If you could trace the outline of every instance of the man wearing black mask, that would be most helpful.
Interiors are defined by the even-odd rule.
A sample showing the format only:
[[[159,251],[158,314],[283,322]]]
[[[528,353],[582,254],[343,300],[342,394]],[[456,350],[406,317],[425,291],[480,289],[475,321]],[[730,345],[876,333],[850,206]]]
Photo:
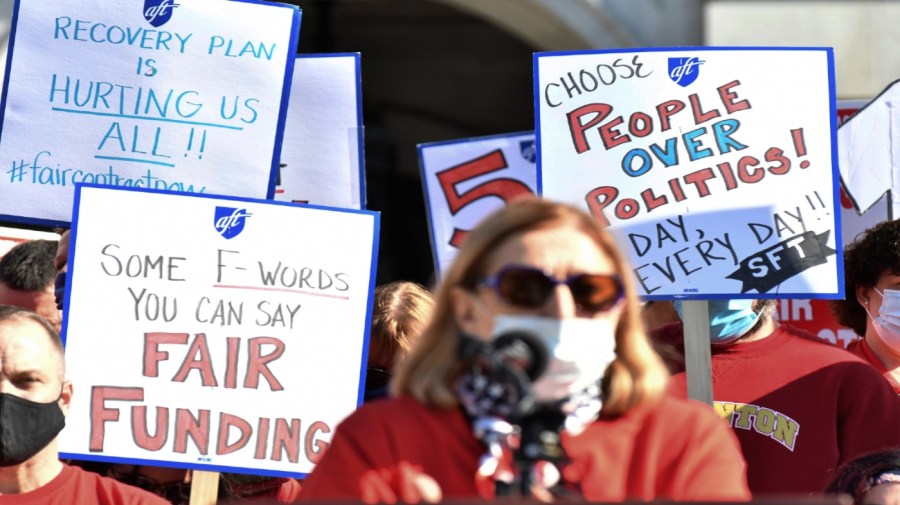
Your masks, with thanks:
[[[62,343],[56,330],[44,319],[32,312],[16,307],[0,305],[0,428],[0,505],[16,503],[66,504],[138,504],[164,505],[168,502],[147,492],[62,463],[57,455],[57,436],[64,426],[73,391],[72,384],[66,380]]]

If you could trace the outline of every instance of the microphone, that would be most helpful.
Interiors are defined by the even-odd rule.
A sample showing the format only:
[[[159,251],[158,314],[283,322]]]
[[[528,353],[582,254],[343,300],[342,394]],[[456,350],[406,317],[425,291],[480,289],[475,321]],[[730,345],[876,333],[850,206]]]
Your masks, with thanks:
[[[499,417],[513,425],[518,436],[512,455],[518,469],[514,482],[496,482],[496,496],[508,496],[516,494],[523,497],[530,497],[535,472],[541,462],[549,463],[539,468],[560,464],[566,456],[561,444],[560,434],[566,417],[556,404],[538,404],[532,393],[533,383],[546,372],[550,359],[550,352],[539,337],[525,330],[515,329],[501,334],[489,342],[464,333],[460,334],[459,356],[467,367],[477,371],[490,386],[479,390],[489,398],[478,398],[490,401],[491,389],[496,385],[508,407]]]
[[[546,371],[549,363],[549,351],[540,338],[524,330],[512,330],[497,337],[493,342],[495,353],[505,365],[523,370],[528,378],[528,393],[520,400],[517,411],[511,420],[519,429],[519,447],[513,451],[513,457],[519,470],[516,478],[520,497],[532,497],[532,485],[541,467],[550,473],[542,484],[554,489],[559,480],[559,472],[557,468],[566,458],[565,452],[561,444],[561,434],[566,416],[556,404],[544,404],[536,402],[531,393],[532,384]],[[513,492],[508,489],[505,493]]]
[[[548,350],[541,340],[533,334],[520,330],[516,330],[499,335],[492,343],[495,355],[505,364],[522,370],[532,382],[542,375],[548,366]]]
[[[542,341],[534,334],[521,330],[515,330],[501,334],[489,342],[464,333],[460,335],[458,354],[467,369],[477,370],[476,374],[483,377],[495,388],[502,388],[503,404],[510,407],[501,417],[513,422],[533,412],[536,406],[532,391],[532,383],[545,372],[549,361],[549,353]],[[484,390],[477,394],[494,395],[500,393]]]

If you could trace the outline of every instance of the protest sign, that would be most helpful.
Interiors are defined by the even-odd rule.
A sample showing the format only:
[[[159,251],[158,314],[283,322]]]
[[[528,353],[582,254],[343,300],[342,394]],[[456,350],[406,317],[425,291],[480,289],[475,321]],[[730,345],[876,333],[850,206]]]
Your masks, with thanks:
[[[536,178],[534,132],[516,133],[421,144],[418,145],[421,175],[424,189],[436,275],[440,274],[452,261],[466,233],[488,214],[499,209],[508,202],[518,197],[535,194]]]
[[[275,196],[276,200],[347,208],[362,209],[365,205],[365,175],[364,171],[362,109],[359,53],[304,55],[296,58],[291,88],[291,95],[282,149],[280,174]]]
[[[78,182],[261,198],[272,198],[299,29],[300,12],[296,6],[250,1],[190,0],[127,0],[112,2],[104,0],[16,0],[0,122],[0,218],[36,224],[66,225],[71,217],[74,186]]]
[[[323,453],[338,422],[354,410],[362,401],[377,253],[378,213],[267,201],[86,185],[77,188],[70,252],[64,333],[68,376],[76,388],[60,447],[63,457],[221,471],[297,476],[306,475]]]
[[[648,299],[685,298],[842,298],[840,238],[834,145],[834,56],[829,48],[681,48],[661,49],[539,53],[534,57],[539,190],[545,198],[566,201],[582,206],[613,231],[632,262],[640,293]]]
[[[855,208],[861,212],[866,210],[878,201],[888,192],[895,194],[900,192],[900,179],[897,175],[900,170],[900,145],[897,138],[897,133],[900,129],[900,114],[894,112],[897,101],[900,96],[900,80],[893,82],[874,99],[863,107],[843,124],[838,133],[840,174],[843,185],[854,204]],[[891,207],[891,216],[900,215],[900,198],[892,198]]]

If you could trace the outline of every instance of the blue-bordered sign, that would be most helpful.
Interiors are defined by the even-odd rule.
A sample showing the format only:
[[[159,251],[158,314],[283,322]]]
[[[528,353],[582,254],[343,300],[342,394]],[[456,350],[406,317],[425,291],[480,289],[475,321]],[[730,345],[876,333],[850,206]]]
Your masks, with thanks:
[[[512,199],[535,194],[536,174],[533,131],[419,144],[418,148],[422,182],[426,200],[435,270],[438,276],[453,259],[467,232],[488,214],[500,208]]]
[[[362,116],[362,94],[359,53],[335,53],[331,54],[310,54],[297,57],[294,67],[294,76],[281,156],[281,177],[274,197],[278,200],[358,209],[365,208],[366,197],[363,143],[364,135]]]
[[[378,247],[379,213],[220,196],[80,185],[76,190],[66,292],[64,333],[68,376],[76,389],[60,442],[61,457],[220,471],[301,477],[310,471],[327,446],[338,423],[362,403]],[[244,221],[243,229],[229,238],[219,228]],[[220,227],[210,221],[221,210]]]
[[[211,0],[125,0],[114,2],[102,0],[16,0],[0,115],[0,193],[0,220],[47,225],[66,225],[70,222],[75,183],[94,183],[131,187],[264,198],[273,196],[300,24],[300,11],[296,6],[253,0],[222,2]]]
[[[613,231],[622,249],[628,252],[640,293],[649,299],[684,298],[840,298],[844,296],[835,130],[834,56],[830,48],[777,48],[683,47],[544,53],[534,55],[536,125],[538,145],[538,186],[543,197],[580,205]]]

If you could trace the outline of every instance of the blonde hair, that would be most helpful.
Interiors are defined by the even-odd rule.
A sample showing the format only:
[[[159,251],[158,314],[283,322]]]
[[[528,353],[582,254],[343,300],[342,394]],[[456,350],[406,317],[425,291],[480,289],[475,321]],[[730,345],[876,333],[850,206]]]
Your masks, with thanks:
[[[396,362],[406,356],[421,333],[431,313],[434,303],[431,294],[421,285],[406,281],[397,281],[378,286],[375,291],[368,361],[369,367],[381,367],[386,371],[391,372]]]
[[[610,366],[604,379],[604,401],[602,415],[609,416],[621,414],[635,406],[652,404],[662,396],[668,375],[663,363],[652,347],[641,323],[640,306],[630,268],[611,237],[592,216],[575,207],[536,198],[528,198],[515,201],[484,219],[466,238],[435,292],[435,308],[430,322],[425,328],[416,348],[396,373],[391,388],[395,395],[410,395],[425,405],[450,409],[458,404],[454,387],[463,370],[457,356],[459,330],[454,315],[451,292],[458,287],[473,291],[479,278],[484,275],[488,259],[501,243],[519,233],[550,227],[570,227],[590,237],[611,260],[622,279],[625,292],[625,304],[616,329],[616,359]]]

